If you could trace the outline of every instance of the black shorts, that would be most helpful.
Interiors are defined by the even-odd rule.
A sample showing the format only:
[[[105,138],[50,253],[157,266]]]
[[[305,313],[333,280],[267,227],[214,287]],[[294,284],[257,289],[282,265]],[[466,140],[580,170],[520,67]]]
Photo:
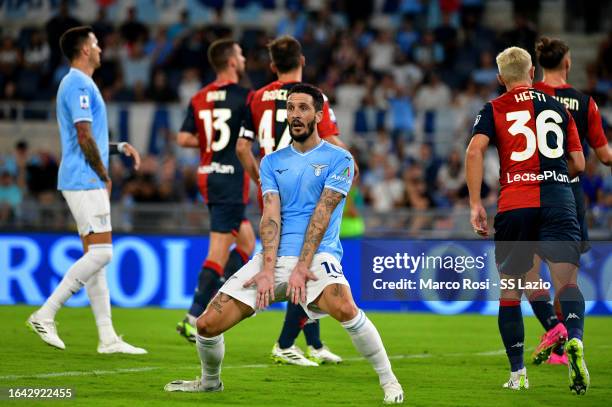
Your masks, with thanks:
[[[241,223],[246,220],[245,211],[246,206],[243,204],[208,204],[208,207],[210,215],[210,223],[212,232],[237,234],[240,228]]]
[[[581,252],[581,231],[579,226],[575,209],[559,208],[522,208],[507,211],[497,214],[494,221],[495,235],[495,253],[497,266],[500,273],[517,276],[523,275],[529,271],[533,265],[534,254],[551,263],[570,263],[578,266]]]

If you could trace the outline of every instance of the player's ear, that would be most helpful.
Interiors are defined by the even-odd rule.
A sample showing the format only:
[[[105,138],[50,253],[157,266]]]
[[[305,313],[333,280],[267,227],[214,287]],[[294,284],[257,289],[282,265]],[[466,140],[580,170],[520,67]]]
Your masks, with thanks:
[[[323,112],[322,110],[315,112],[315,119],[317,124],[321,122],[323,117]]]
[[[531,81],[533,82],[533,80],[535,76],[535,66],[532,65],[532,66],[529,71],[529,76]]]
[[[505,86],[505,84],[501,76],[502,75],[497,74],[496,77],[498,82],[501,86]]]
[[[304,67],[306,63],[306,60],[304,55],[301,55],[300,57],[300,61],[301,67]]]
[[[569,52],[569,50],[564,59],[565,69],[566,67],[567,72],[569,72],[571,68],[571,60]]]
[[[270,66],[270,70],[275,74],[279,73],[278,72],[277,68],[274,62],[271,62],[269,66]]]

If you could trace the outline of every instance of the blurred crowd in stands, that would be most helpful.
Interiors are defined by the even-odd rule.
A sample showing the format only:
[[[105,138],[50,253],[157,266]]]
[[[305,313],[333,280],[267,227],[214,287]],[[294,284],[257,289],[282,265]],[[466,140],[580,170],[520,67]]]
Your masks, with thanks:
[[[532,52],[538,33],[535,25],[540,1],[514,1],[514,28],[503,32],[481,25],[484,0],[385,0],[382,12],[387,15],[390,26],[376,29],[368,24],[374,1],[287,1],[276,27],[233,29],[223,19],[223,0],[212,1],[214,20],[205,22],[192,21],[186,9],[179,20],[167,26],[148,26],[140,22],[135,8],[128,10],[126,21],[109,21],[102,7],[94,21],[82,22],[71,16],[66,3],[62,3],[58,14],[40,27],[25,27],[18,33],[3,32],[0,44],[0,101],[53,101],[58,84],[68,69],[58,47],[59,36],[68,28],[85,23],[93,26],[102,48],[102,67],[93,75],[107,102],[135,102],[178,103],[185,107],[193,93],[215,77],[206,59],[206,47],[218,37],[237,36],[248,60],[244,84],[256,89],[275,79],[269,68],[266,43],[275,36],[289,34],[301,40],[306,61],[303,80],[320,86],[336,109],[353,111],[351,124],[338,123],[361,167],[357,199],[381,214],[401,207],[419,210],[465,206],[467,194],[464,178],[463,154],[475,115],[485,102],[501,92],[496,79],[495,54],[507,46],[518,45]],[[196,163],[183,163],[171,152],[146,156],[139,173],[130,173],[122,160],[114,160],[111,169],[114,201],[147,202],[194,202],[200,200],[196,179]],[[12,155],[0,158],[0,220],[15,215],[22,200],[30,197],[43,203],[58,198],[55,187],[58,158],[19,141]],[[597,59],[588,65],[588,87],[582,90],[593,96],[601,108],[612,104],[612,31],[598,46]],[[601,171],[591,155],[582,182],[591,207],[601,211],[612,206],[612,177]],[[485,193],[493,204],[497,193],[497,162],[493,153],[487,160]],[[584,5],[585,31],[601,32],[602,15]],[[259,1],[263,7],[275,7],[274,0]],[[574,1],[567,2],[572,7],[579,7]]]

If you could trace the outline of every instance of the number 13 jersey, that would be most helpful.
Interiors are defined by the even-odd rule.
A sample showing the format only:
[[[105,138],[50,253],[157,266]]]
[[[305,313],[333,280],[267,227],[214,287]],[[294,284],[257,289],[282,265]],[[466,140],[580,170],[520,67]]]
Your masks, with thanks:
[[[250,90],[231,82],[215,81],[204,87],[192,97],[181,131],[187,132],[198,136],[200,149],[200,164],[198,168],[198,183],[201,194],[207,204],[244,204],[248,203],[249,179],[248,175],[243,169],[235,151],[236,143],[247,112],[248,99],[252,94]]]
[[[567,156],[571,152],[582,151],[580,140],[574,120],[565,107],[553,98],[537,90],[527,87],[518,87],[485,104],[476,118],[472,134],[484,134],[497,147],[500,163],[500,192],[498,202],[498,212],[521,208],[554,207],[575,208],[575,201],[570,185]]]

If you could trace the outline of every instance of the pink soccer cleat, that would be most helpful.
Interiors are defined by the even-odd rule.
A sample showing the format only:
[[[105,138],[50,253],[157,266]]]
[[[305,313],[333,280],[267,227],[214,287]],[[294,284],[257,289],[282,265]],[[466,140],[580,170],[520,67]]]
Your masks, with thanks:
[[[556,365],[568,365],[568,358],[565,352],[561,355],[556,354],[558,353],[552,352],[550,356],[546,362],[547,364]]]
[[[534,364],[538,365],[548,360],[555,346],[563,344],[567,340],[568,334],[566,328],[562,323],[558,323],[557,325],[548,331],[542,336],[539,344],[536,348],[532,355],[532,360]]]

